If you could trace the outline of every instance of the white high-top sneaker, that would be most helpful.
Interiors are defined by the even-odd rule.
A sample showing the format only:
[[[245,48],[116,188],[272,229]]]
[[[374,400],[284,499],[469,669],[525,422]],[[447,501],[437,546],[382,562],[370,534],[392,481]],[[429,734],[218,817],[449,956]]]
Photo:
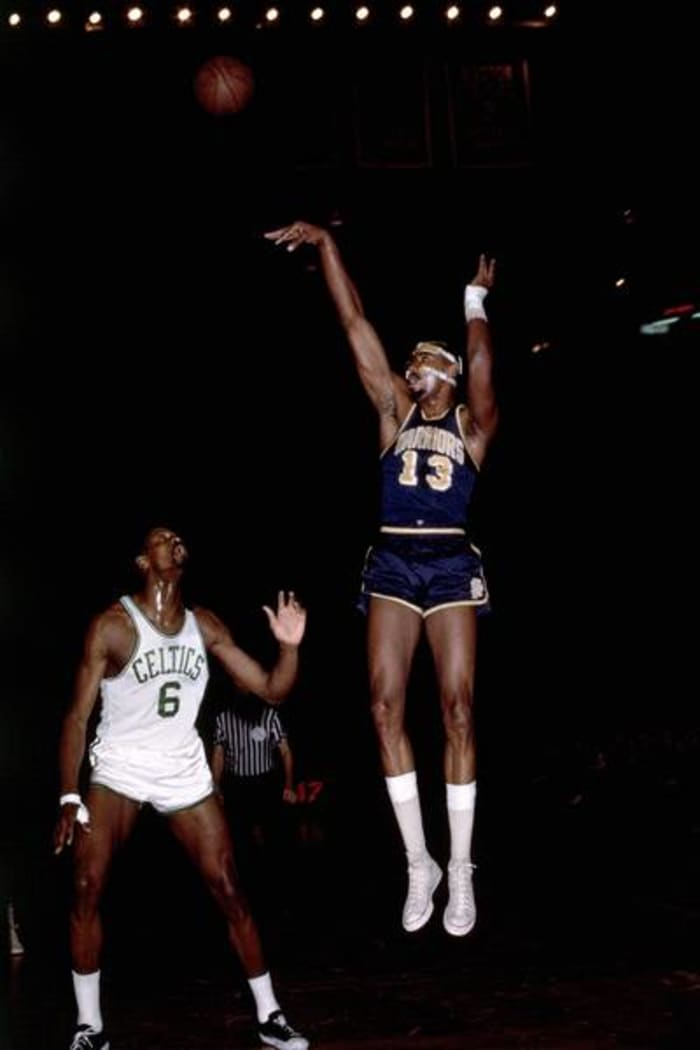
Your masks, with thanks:
[[[13,904],[9,902],[7,914],[8,919],[9,935],[10,951],[11,955],[16,956],[23,955],[25,950],[20,938],[17,925],[15,918]]]
[[[408,865],[408,891],[402,915],[402,925],[407,932],[414,932],[426,924],[433,912],[433,895],[442,878],[442,871],[435,861],[427,853],[425,859]]]
[[[473,888],[473,873],[474,865],[467,861],[451,862],[448,866],[448,876],[449,898],[443,917],[443,924],[448,933],[454,936],[463,936],[470,932],[476,921],[476,909]]]

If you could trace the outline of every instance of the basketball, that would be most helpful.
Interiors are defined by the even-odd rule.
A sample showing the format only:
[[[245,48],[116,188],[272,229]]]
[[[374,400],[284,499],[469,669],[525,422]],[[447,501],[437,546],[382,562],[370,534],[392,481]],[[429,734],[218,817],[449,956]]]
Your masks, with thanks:
[[[228,56],[215,56],[206,60],[196,72],[193,83],[195,96],[200,105],[208,112],[217,115],[238,113],[247,106],[252,96],[254,88],[254,80],[251,68],[238,59]]]

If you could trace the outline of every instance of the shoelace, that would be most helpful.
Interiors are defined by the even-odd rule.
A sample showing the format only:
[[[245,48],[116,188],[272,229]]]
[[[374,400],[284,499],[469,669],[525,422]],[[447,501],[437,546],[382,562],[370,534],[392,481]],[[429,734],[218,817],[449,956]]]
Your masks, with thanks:
[[[427,895],[430,882],[431,868],[430,864],[422,864],[409,867],[409,877],[408,900],[409,906],[415,905],[416,902]]]
[[[92,1037],[97,1034],[94,1030],[90,1029],[76,1034],[70,1046],[70,1050],[93,1050],[94,1045],[92,1041]]]
[[[469,887],[472,875],[475,865],[466,863],[460,865],[448,873],[450,897],[456,899],[457,910],[465,910],[472,907],[471,893],[469,891]]]
[[[278,1013],[270,1016],[270,1017],[266,1023],[272,1025],[286,1036],[292,1037],[298,1035],[291,1027],[286,1020],[285,1015]]]

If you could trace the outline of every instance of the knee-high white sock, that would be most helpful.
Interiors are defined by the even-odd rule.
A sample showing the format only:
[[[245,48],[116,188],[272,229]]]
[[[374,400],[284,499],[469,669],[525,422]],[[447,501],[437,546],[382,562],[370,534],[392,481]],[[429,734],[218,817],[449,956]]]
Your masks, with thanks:
[[[87,1024],[97,1032],[101,1032],[103,1028],[103,1021],[100,1006],[100,970],[87,974],[80,974],[72,971],[73,984],[78,1013],[77,1024]]]
[[[267,972],[257,977],[250,978],[248,982],[255,1001],[258,1021],[263,1024],[273,1012],[280,1009],[272,987],[270,972]]]
[[[424,835],[416,775],[415,770],[405,774],[385,778],[389,795],[404,844],[409,864],[417,863],[425,859],[427,853]]]
[[[465,861],[471,864],[471,847],[474,819],[476,791],[476,781],[466,784],[446,784],[448,814],[451,842],[451,862]]]

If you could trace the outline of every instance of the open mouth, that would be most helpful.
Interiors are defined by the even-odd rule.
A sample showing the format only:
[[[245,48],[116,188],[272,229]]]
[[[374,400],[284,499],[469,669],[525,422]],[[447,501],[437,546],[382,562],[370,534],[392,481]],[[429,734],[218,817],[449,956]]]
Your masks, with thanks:
[[[430,377],[431,373],[429,369],[422,369],[410,372],[406,378],[408,384],[411,389],[416,388],[420,386]]]

